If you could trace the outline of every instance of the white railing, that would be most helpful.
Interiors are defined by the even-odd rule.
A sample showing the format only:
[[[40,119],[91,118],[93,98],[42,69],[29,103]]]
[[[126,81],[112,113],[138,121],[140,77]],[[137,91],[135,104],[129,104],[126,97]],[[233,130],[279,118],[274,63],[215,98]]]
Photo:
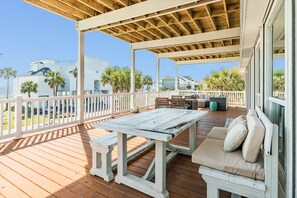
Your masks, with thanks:
[[[43,131],[54,128],[79,123],[81,120],[86,121],[106,116],[112,116],[116,114],[128,112],[132,110],[131,99],[131,93],[119,93],[117,94],[108,94],[86,95],[84,97],[84,111],[82,115],[78,115],[79,96],[65,96],[25,99],[20,96],[13,99],[6,99],[0,100],[0,139],[3,139],[11,137],[19,138],[26,134]],[[135,105],[139,108],[146,108],[154,106],[156,97],[166,97],[171,98],[171,96],[181,94],[181,95],[202,94],[208,97],[214,95],[224,95],[229,97],[229,104],[245,104],[245,97],[244,92],[224,91],[205,91],[201,92],[191,91],[161,91],[159,92],[137,92],[136,95]]]
[[[18,138],[25,134],[36,132],[66,125],[72,124],[78,122],[77,111],[77,104],[78,96],[45,97],[44,98],[24,99],[20,96],[19,96],[14,99],[4,100],[0,100],[0,139],[2,139],[14,136]]]
[[[203,95],[203,97],[209,98],[209,97],[221,95],[227,96],[229,101],[229,104],[240,105],[245,105],[245,91],[202,91],[184,90],[180,90],[179,93],[181,95],[187,95],[198,94]]]

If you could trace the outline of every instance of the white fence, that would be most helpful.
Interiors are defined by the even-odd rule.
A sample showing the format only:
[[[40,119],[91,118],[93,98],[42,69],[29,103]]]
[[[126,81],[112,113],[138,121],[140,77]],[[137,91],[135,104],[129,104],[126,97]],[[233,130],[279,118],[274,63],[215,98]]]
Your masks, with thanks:
[[[25,134],[43,131],[49,129],[66,126],[67,125],[79,123],[80,118],[78,114],[78,110],[79,96],[68,96],[48,97],[29,99],[25,99],[20,96],[13,99],[8,99],[0,100],[0,140],[11,137],[21,138]],[[131,111],[131,93],[120,93],[118,94],[108,94],[86,95],[84,97],[84,109],[83,120],[86,121],[106,116],[112,116],[116,114],[123,113]],[[162,92],[150,92],[136,93],[136,99],[135,104],[140,108],[145,108],[154,106],[156,97],[161,96],[166,97],[170,97],[176,93],[172,91],[166,91]]]
[[[58,127],[62,127],[67,125],[79,123],[81,118],[78,112],[79,96],[67,96],[49,97],[29,99],[24,99],[20,96],[13,99],[8,99],[0,100],[0,139],[12,137],[20,138],[25,134],[42,131]],[[123,113],[131,111],[131,93],[120,93],[118,94],[108,94],[86,95],[84,97],[84,106],[83,121],[86,121],[106,116],[112,116],[116,114]],[[245,104],[245,92],[235,91],[183,91],[161,91],[159,92],[146,92],[136,93],[135,105],[140,108],[145,108],[154,106],[156,97],[169,97],[180,94],[182,95],[201,94],[208,97],[218,95],[224,95],[229,97],[229,104]]]

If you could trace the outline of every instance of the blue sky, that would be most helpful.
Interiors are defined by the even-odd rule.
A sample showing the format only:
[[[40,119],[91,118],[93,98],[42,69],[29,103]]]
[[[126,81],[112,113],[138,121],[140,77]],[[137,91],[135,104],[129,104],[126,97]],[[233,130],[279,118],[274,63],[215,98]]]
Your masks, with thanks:
[[[19,0],[4,1],[0,7],[0,53],[3,53],[0,59],[0,68],[7,67],[13,67],[19,74],[29,71],[30,62],[43,59],[64,60],[77,60],[77,34],[74,22],[31,5]],[[109,61],[111,66],[130,66],[130,60],[129,44],[105,34],[98,32],[85,33],[85,55],[95,57]],[[228,68],[239,65],[236,61],[231,63],[212,64],[180,66],[179,75],[189,75],[198,80],[201,79],[212,71],[217,70],[223,67]],[[155,67],[156,63],[155,54],[145,50],[136,51],[136,69],[146,74],[150,75],[155,79],[156,74]],[[161,77],[175,75],[175,62],[164,58],[161,62]],[[7,86],[2,78],[0,81],[0,95],[3,95],[1,87]]]

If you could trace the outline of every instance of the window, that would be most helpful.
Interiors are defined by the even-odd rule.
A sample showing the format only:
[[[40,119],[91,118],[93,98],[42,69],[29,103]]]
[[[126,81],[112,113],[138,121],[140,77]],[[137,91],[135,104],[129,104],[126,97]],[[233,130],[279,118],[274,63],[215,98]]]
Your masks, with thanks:
[[[273,78],[272,76],[273,84],[273,97],[279,98],[284,100],[285,98],[285,18],[284,5],[280,10],[280,11],[275,20],[273,24],[273,37],[272,35],[273,43]]]

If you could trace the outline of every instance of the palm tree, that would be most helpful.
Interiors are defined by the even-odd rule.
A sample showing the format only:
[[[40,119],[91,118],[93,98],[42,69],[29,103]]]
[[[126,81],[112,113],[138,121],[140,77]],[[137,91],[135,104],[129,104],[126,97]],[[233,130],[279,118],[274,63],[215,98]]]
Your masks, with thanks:
[[[277,70],[273,72],[273,90],[275,91],[284,92],[285,90],[285,74],[284,70]]]
[[[205,83],[207,91],[208,90],[213,90],[232,91],[240,91],[244,90],[244,79],[238,71],[234,69],[231,70],[223,69],[217,72],[212,72],[211,75],[204,78],[203,81]]]
[[[28,93],[28,97],[31,98],[31,92],[36,93],[37,93],[38,84],[33,82],[34,81],[25,81],[27,82],[23,82],[21,85],[21,93]]]
[[[73,76],[76,80],[76,95],[77,93],[78,81],[77,76],[78,78],[78,70],[76,66],[74,69],[69,71],[70,74],[73,75]]]
[[[65,78],[58,72],[53,71],[49,71],[45,74],[45,78],[44,82],[48,84],[49,86],[53,91],[53,95],[56,96],[57,96],[58,87],[61,86],[63,88],[65,85]]]
[[[16,77],[16,71],[14,70],[10,67],[5,67],[4,69],[0,69],[0,79],[2,76],[5,80],[6,78],[7,83],[6,94],[6,99],[8,99],[9,95],[9,83],[10,77]],[[6,104],[6,109],[5,107],[6,111],[8,108],[8,104]]]
[[[114,67],[107,67],[104,71],[101,76],[101,83],[105,86],[106,84],[110,84],[114,93],[123,92],[129,92],[130,88],[130,70],[127,66],[122,69],[116,66]],[[142,86],[142,73],[137,71],[135,73],[135,84],[136,89],[140,89]]]
[[[145,75],[143,78],[143,85],[147,86],[146,87],[146,90],[150,90],[150,86],[151,87],[153,83],[152,78],[150,75]]]

